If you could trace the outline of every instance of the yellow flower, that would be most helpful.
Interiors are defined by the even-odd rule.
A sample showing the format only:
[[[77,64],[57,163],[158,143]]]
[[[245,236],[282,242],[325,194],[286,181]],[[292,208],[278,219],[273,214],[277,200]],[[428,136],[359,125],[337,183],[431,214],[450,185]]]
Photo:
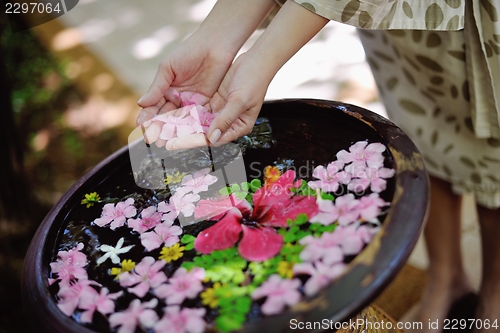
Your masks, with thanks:
[[[86,205],[86,208],[88,208],[92,206],[96,203],[101,199],[98,193],[96,192],[91,192],[93,193],[85,194],[85,199],[83,199],[81,200],[81,204]]]
[[[117,267],[115,267],[111,268],[110,273],[112,275],[116,275],[116,277],[117,279],[119,275],[125,272],[129,272],[133,270],[135,267],[136,263],[133,261],[129,259],[127,260],[123,260],[121,264],[122,266],[121,268]]]
[[[118,277],[122,272],[122,269],[118,267],[113,267],[112,269],[111,267],[110,274],[112,275],[116,275],[117,279]]]
[[[122,271],[124,272],[128,271],[127,272],[131,271],[135,268],[136,264],[135,262],[129,259],[127,260],[123,260],[122,263]]]
[[[267,166],[264,170],[264,175],[265,185],[268,186],[269,186],[275,182],[280,178],[281,174],[280,170],[275,166]]]
[[[202,300],[202,304],[208,306],[213,309],[214,308],[218,306],[218,300],[215,294],[215,291],[221,287],[221,283],[219,282],[215,282],[217,283],[214,283],[212,288],[208,288],[203,292],[200,295]]]
[[[167,248],[168,247],[163,247],[160,253],[160,255],[159,259],[164,259],[167,263],[173,261],[177,260],[183,256],[183,252],[185,249],[185,247],[179,245],[179,243],[177,243],[172,246]]]
[[[186,174],[185,172],[181,173],[178,170],[175,174],[171,175],[167,175],[164,180],[164,183],[167,185],[173,183],[180,183]]]
[[[278,263],[278,265],[277,270],[279,274],[280,275],[285,278],[291,279],[293,276],[293,267],[295,263],[292,262],[282,261]]]

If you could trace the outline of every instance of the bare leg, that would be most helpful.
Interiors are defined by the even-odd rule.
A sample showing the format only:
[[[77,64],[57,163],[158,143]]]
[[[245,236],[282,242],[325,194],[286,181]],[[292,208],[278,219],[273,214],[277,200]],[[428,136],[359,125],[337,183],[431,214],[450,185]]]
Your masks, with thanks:
[[[433,330],[428,327],[429,319],[432,323],[439,319],[439,327],[442,328],[443,322],[453,302],[473,290],[472,289],[463,269],[460,247],[461,196],[454,195],[448,182],[431,177],[431,200],[428,220],[424,232],[430,263],[428,274],[429,280],[422,298],[420,307],[416,312],[414,318],[408,318],[409,320],[422,322],[424,329],[418,332],[439,332],[441,329]]]
[[[480,299],[478,308],[476,314],[476,319],[480,319],[484,320],[489,319],[492,323],[496,320],[500,328],[500,209],[495,210],[491,210],[478,206],[478,212],[481,229],[482,245],[483,267],[482,283],[480,289]],[[500,331],[494,328],[486,329],[474,331],[476,332],[489,332]]]

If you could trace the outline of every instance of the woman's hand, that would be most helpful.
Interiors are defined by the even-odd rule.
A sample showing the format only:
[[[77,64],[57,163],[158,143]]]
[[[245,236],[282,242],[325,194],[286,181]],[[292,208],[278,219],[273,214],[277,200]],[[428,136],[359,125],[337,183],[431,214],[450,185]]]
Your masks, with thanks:
[[[234,55],[230,52],[220,49],[214,48],[205,41],[199,41],[197,36],[192,36],[165,58],[161,63],[155,78],[148,92],[142,97],[138,103],[143,109],[141,111],[137,119],[137,125],[141,125],[155,116],[159,114],[174,110],[181,107],[181,102],[179,96],[174,91],[182,92],[187,91],[196,92],[207,97],[201,103],[205,105],[217,90],[233,59]]]
[[[266,30],[248,52],[240,56],[233,64],[224,78],[219,89],[209,103],[213,111],[220,111],[213,121],[208,131],[207,136],[212,144],[230,142],[241,136],[249,133],[252,129],[261,107],[268,87],[278,70],[305,44],[319,31],[324,27],[328,20],[309,11],[292,1],[287,1]],[[181,145],[181,141],[176,144]]]
[[[174,110],[180,107],[181,101],[174,91],[182,92],[187,91],[195,92],[206,96],[205,103],[214,95],[239,49],[267,15],[275,4],[273,0],[240,1],[228,0],[219,0],[198,30],[163,60],[149,91],[137,102],[142,108],[136,122],[140,126],[158,114]]]
[[[214,129],[209,137],[210,142],[220,144],[230,142],[250,132],[260,111],[268,86],[272,77],[266,77],[262,71],[259,63],[246,54],[243,54],[238,57],[229,70],[223,80],[218,90],[209,102],[209,107],[216,115],[211,124],[210,129]],[[181,149],[207,145],[206,137],[194,134],[186,137],[176,138],[168,141],[166,145],[166,149]]]

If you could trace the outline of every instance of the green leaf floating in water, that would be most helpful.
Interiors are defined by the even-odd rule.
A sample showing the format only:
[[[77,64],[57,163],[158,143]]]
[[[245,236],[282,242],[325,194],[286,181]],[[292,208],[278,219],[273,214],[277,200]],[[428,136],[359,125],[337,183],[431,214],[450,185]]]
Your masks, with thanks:
[[[245,278],[244,270],[247,266],[248,262],[244,258],[240,257],[236,248],[232,247],[224,250],[217,250],[207,254],[194,257],[192,262],[184,262],[181,266],[189,270],[196,266],[201,267],[205,269],[206,277],[210,280],[214,282],[241,284]]]
[[[193,249],[194,247],[194,242],[196,238],[196,237],[193,236],[188,234],[184,234],[186,235],[183,235],[180,241],[181,241],[181,243],[185,245],[185,250],[188,251]]]
[[[217,328],[223,332],[228,332],[241,328],[246,320],[246,316],[251,309],[252,301],[249,295],[250,295],[254,288],[251,286],[238,287],[230,284],[221,287],[214,292],[219,301],[219,315],[215,321]]]

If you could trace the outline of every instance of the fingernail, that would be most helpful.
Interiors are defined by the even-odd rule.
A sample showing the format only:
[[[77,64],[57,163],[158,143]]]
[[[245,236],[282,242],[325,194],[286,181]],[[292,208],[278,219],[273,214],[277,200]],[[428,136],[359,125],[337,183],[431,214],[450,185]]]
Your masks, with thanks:
[[[212,133],[209,139],[209,141],[213,144],[214,144],[218,141],[221,136],[221,130],[219,129],[215,129]]]
[[[168,141],[167,142],[165,146],[166,149],[169,150],[175,150],[176,148],[176,144],[175,146],[176,140],[174,139],[172,139]]]

